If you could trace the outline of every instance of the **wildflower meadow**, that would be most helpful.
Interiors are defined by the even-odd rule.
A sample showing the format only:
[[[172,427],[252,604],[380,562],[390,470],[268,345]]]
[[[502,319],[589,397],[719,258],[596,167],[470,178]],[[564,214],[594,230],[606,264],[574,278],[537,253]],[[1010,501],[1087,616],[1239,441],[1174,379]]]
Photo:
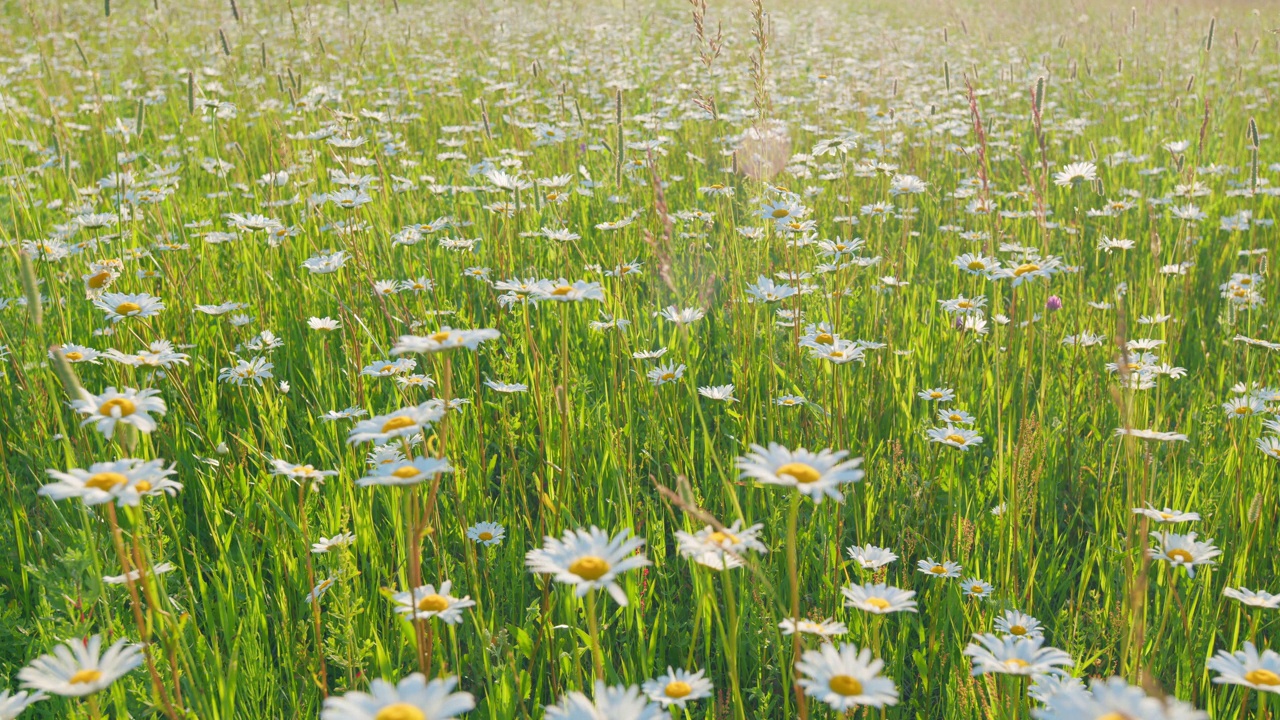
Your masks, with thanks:
[[[1280,717],[1280,491],[1280,318],[1271,274],[1280,205],[1280,7],[1232,0],[901,0],[11,0],[0,12],[0,719],[639,720],[819,719],[1192,720]]]

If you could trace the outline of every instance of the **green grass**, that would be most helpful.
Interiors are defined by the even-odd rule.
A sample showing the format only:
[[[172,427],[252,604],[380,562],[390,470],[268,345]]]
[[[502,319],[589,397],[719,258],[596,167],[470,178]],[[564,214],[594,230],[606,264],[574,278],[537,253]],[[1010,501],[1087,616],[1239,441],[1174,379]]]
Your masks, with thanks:
[[[871,647],[901,695],[887,718],[1028,717],[1009,678],[971,677],[964,646],[1006,608],[1034,614],[1080,676],[1121,676],[1224,717],[1248,717],[1259,695],[1214,683],[1204,661],[1247,640],[1268,647],[1276,615],[1222,597],[1224,586],[1276,591],[1277,462],[1255,449],[1264,417],[1230,420],[1221,408],[1237,382],[1280,387],[1274,351],[1232,337],[1280,341],[1268,276],[1261,308],[1235,311],[1218,290],[1235,272],[1266,274],[1278,234],[1270,223],[1222,231],[1219,219],[1247,210],[1266,223],[1275,218],[1276,14],[1239,6],[1091,3],[1068,9],[1016,2],[851,9],[847,3],[769,3],[763,96],[748,70],[757,46],[748,2],[713,3],[706,31],[723,22],[725,49],[706,66],[686,3],[241,3],[159,1],[102,7],[4,4],[0,298],[0,511],[0,675],[16,690],[18,670],[67,637],[140,638],[127,589],[101,580],[122,573],[104,509],[36,496],[46,472],[129,456],[175,462],[182,492],[120,513],[126,541],[153,563],[173,563],[143,604],[159,675],[194,719],[318,717],[322,699],[419,669],[414,629],[395,615],[389,595],[407,588],[405,490],[357,487],[370,446],[346,444],[350,421],[322,422],[321,414],[355,405],[379,415],[449,393],[471,400],[426,440],[458,469],[444,477],[421,553],[421,574],[477,601],[459,626],[432,625],[432,674],[457,674],[478,705],[467,717],[536,717],[566,691],[589,688],[593,667],[585,602],[525,566],[525,552],[570,528],[632,529],[653,566],[624,575],[628,607],[599,596],[600,636],[608,682],[636,685],[672,667],[706,670],[717,696],[691,705],[688,717],[797,717],[791,641],[776,629],[792,611],[786,532],[791,491],[740,480],[734,462],[753,443],[851,451],[867,471],[842,504],[800,502],[795,542],[801,614],[847,622],[846,642]],[[110,361],[72,366],[84,388],[156,387],[169,409],[132,449],[80,424],[48,348],[67,342],[132,353],[161,338],[183,346],[191,362],[163,374]],[[766,179],[801,195],[819,239],[861,237],[879,264],[812,276],[815,292],[774,303],[747,302],[756,276],[815,270],[816,247],[793,247],[758,217]],[[440,325],[501,331],[478,351],[412,356],[437,387],[409,390],[359,373],[405,334],[428,335]],[[695,506],[724,522],[760,523],[769,551],[724,576],[679,556],[674,532],[702,529]],[[1201,513],[1189,527],[1223,550],[1217,565],[1187,574],[1143,557],[1153,525],[1130,510],[1148,503]],[[918,592],[919,612],[870,621],[842,604],[841,586],[872,580],[843,550],[869,542],[901,556],[877,580]],[[154,318],[109,324],[83,293],[89,261],[126,259],[112,291],[152,293],[168,306]],[[1019,285],[962,274],[951,262],[968,251],[1011,260],[1003,242],[1033,247],[1077,269]],[[601,281],[604,301],[499,305],[492,285],[463,271],[490,267],[490,276]],[[779,307],[831,324],[841,337],[886,343],[860,363],[835,366],[796,346],[800,330],[775,325]],[[80,205],[117,216],[119,237],[59,260],[29,244],[56,237]],[[1164,340],[1152,353],[1187,373],[1135,391],[1103,367],[1135,338]],[[938,407],[916,394],[948,386],[985,440],[967,453],[926,440]],[[178,184],[162,202],[134,205],[96,181],[112,174],[177,164]],[[467,169],[486,158],[516,160],[525,179],[573,175],[560,205],[544,189],[468,191],[491,183]],[[241,345],[268,329],[284,343],[268,354],[274,377],[261,386],[219,383]],[[103,694],[106,717],[165,717],[144,668]],[[741,133],[759,122],[758,107],[780,128],[778,175],[749,178]],[[380,189],[359,209],[307,205],[309,195],[337,190],[330,169],[377,176]],[[211,245],[203,233],[230,229],[224,213],[261,213],[299,231],[274,248],[258,233]],[[914,567],[925,556],[955,561],[996,588],[988,600],[963,598],[958,580],[931,580]],[[939,300],[984,294],[988,335],[958,331]],[[270,472],[272,457],[340,471],[313,494]],[[879,160],[929,183],[920,195],[890,195],[890,172],[857,173],[860,160]],[[320,602],[326,678],[320,679],[308,579],[338,578]],[[1099,182],[1057,188],[1051,174],[1074,160],[1097,161]],[[287,137],[329,124],[367,143],[351,150]],[[393,247],[393,233],[446,216],[468,223]],[[373,281],[427,276],[432,292],[376,296]],[[87,717],[86,704],[55,697],[23,717]],[[353,257],[338,273],[313,276],[302,261],[341,248]],[[849,154],[794,158],[845,131],[859,134]],[[506,526],[502,544],[478,547],[464,532],[482,519]],[[192,308],[231,301],[248,303],[242,328]],[[706,317],[683,328],[653,315],[666,305],[705,308]],[[351,549],[308,557],[312,541],[346,531],[358,536]],[[1186,433],[1187,443],[1114,437],[1123,426]],[[686,366],[682,380],[654,388],[644,373],[668,360]],[[967,212],[986,176],[992,205],[1017,217]],[[697,386],[734,384],[736,404],[700,398]],[[1258,193],[1251,178],[1250,117],[1261,131]],[[42,297],[36,314],[24,290],[23,247]],[[563,143],[535,144],[534,122],[562,128]],[[1131,192],[1134,207],[1110,217],[1088,213]],[[905,212],[840,223],[878,201]],[[528,393],[500,394],[481,384],[485,378],[528,384]],[[624,332],[589,329],[604,313],[633,322]],[[481,239],[472,253],[438,247],[440,237]],[[606,278],[598,270],[635,260],[643,274]],[[531,234],[565,226],[582,237],[568,244]],[[1168,211],[1191,202],[1208,217],[1184,223]],[[1132,250],[1096,251],[1101,236],[1134,240]],[[1044,76],[1042,146],[1031,103]],[[1061,344],[1084,330],[1105,337],[1093,348]],[[309,316],[341,320],[332,334],[308,329]],[[715,214],[711,223],[665,216],[697,209]],[[633,360],[632,351],[669,347],[660,361]],[[235,117],[216,117],[203,100],[234,104]],[[617,231],[595,229],[636,211],[636,221]],[[200,167],[206,157],[233,165],[221,176]],[[501,200],[519,204],[510,218],[484,207]],[[410,495],[416,513],[427,507],[428,483]],[[355,219],[368,229],[338,234],[329,225]],[[741,704],[730,693],[730,662],[739,669]],[[81,228],[68,245],[115,231]],[[734,189],[731,198],[698,193],[714,183]],[[411,117],[379,124],[362,109]],[[800,408],[774,404],[784,393],[806,397]],[[287,187],[254,184],[286,169]],[[1187,262],[1186,275],[1161,274],[1161,266]],[[693,103],[714,95],[716,119]],[[1194,180],[1207,195],[1173,195]],[[986,138],[978,140],[966,80]],[[809,717],[837,717],[810,699]],[[155,251],[166,236],[189,249]]]

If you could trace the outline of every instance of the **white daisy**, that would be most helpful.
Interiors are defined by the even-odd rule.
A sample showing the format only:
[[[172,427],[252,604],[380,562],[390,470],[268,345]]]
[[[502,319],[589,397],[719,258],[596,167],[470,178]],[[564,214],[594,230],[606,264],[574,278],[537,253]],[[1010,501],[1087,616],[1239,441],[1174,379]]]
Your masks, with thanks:
[[[668,716],[666,709],[660,704],[649,701],[636,686],[608,686],[597,680],[594,687],[594,699],[576,691],[565,694],[556,705],[545,707],[547,720],[665,720]]]
[[[595,589],[606,589],[619,604],[625,607],[628,603],[627,594],[616,581],[619,575],[625,571],[650,565],[650,561],[637,551],[644,545],[644,539],[630,537],[630,531],[624,529],[611,538],[603,531],[594,526],[589,530],[567,530],[562,538],[546,537],[542,548],[531,550],[526,555],[526,564],[531,572],[553,574],[556,581],[575,586],[575,594],[580,597]]]
[[[692,673],[682,669],[674,670],[668,666],[666,674],[647,681],[642,685],[642,689],[649,698],[665,707],[674,705],[684,710],[687,703],[712,696],[713,684],[704,675],[702,670]]]
[[[156,429],[156,423],[151,414],[165,415],[167,407],[158,390],[125,388],[119,393],[114,386],[108,388],[99,396],[82,389],[80,399],[69,402],[70,407],[86,417],[81,423],[82,427],[94,422],[97,430],[109,439],[113,437],[117,423],[125,423],[144,433],[150,433]]]
[[[436,617],[448,624],[457,624],[461,622],[463,609],[474,606],[475,602],[468,597],[458,598],[450,595],[451,581],[444,580],[438,589],[433,585],[429,584],[418,587],[410,591],[402,591],[392,596],[392,600],[395,605],[395,612],[412,620],[428,620]]]
[[[501,543],[505,537],[505,528],[501,525],[497,523],[481,521],[477,523],[469,528],[466,532],[467,537],[475,542],[490,546],[496,545]]]
[[[455,471],[447,459],[418,456],[410,460],[402,460],[398,462],[380,463],[375,466],[370,474],[355,481],[358,486],[364,487],[380,485],[411,485],[421,483],[442,473]]]
[[[804,676],[796,680],[809,696],[819,699],[838,712],[845,712],[861,706],[883,707],[897,704],[898,694],[893,681],[880,675],[884,662],[878,659],[873,660],[869,649],[860,650],[852,644],[842,644],[838,649],[828,642],[818,650],[805,651],[795,669]]]
[[[876,614],[887,614],[897,612],[916,612],[915,592],[901,589],[885,584],[864,584],[862,585],[852,585],[841,588],[842,594],[846,597],[845,606]]]
[[[1042,647],[1044,641],[1042,637],[997,636],[990,634],[974,634],[975,641],[966,647],[963,654],[971,658],[973,665],[971,674],[975,676],[990,673],[1035,676],[1057,671],[1060,667],[1074,665],[1073,661],[1069,654],[1055,647]]]
[[[1280,693],[1280,654],[1268,649],[1259,653],[1253,643],[1245,641],[1242,650],[1232,653],[1222,650],[1206,663],[1206,668],[1220,674],[1212,680],[1218,684],[1231,684],[1242,685],[1261,692]]]
[[[800,492],[811,497],[816,504],[821,503],[824,497],[829,497],[841,503],[845,495],[838,489],[841,484],[855,483],[863,479],[865,473],[860,467],[863,458],[844,460],[848,452],[825,449],[815,454],[803,448],[792,451],[776,443],[771,443],[767,449],[757,444],[751,444],[751,454],[738,458],[737,463],[742,478],[752,478],[761,483],[794,487]]]
[[[321,720],[451,720],[475,708],[474,696],[465,692],[452,692],[458,681],[457,677],[441,678],[427,682],[422,673],[414,673],[394,685],[382,679],[375,679],[371,684],[369,693],[351,691],[342,696],[332,696],[326,699],[321,714]]]
[[[71,639],[56,647],[52,654],[41,656],[22,669],[17,676],[25,687],[64,696],[81,697],[103,690],[143,662],[142,645],[130,645],[122,638],[102,652],[102,636],[94,635],[86,640]]]

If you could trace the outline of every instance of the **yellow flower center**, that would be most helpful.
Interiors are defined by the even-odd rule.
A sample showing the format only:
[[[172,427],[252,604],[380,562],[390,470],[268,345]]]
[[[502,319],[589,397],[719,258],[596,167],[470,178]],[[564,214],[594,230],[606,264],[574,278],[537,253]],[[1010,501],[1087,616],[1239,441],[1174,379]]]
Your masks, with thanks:
[[[400,702],[384,707],[378,711],[373,720],[426,720],[426,716],[424,712],[416,707],[408,703]]]
[[[865,603],[879,610],[886,610],[891,606],[889,602],[882,598],[872,597],[866,599]]]
[[[93,289],[99,289],[105,286],[111,279],[111,274],[107,271],[101,271],[88,278],[86,282],[88,286]]]
[[[958,303],[956,307],[963,309],[970,309],[974,307],[974,304],[970,301],[966,300]]]
[[[114,411],[118,410],[120,418],[131,415],[136,411],[136,405],[130,400],[126,398],[112,398],[103,403],[99,409],[99,414],[106,416],[112,416]]]
[[[830,690],[842,696],[852,696],[861,695],[863,691],[862,684],[857,679],[847,675],[835,675],[830,679],[828,684]]]
[[[792,477],[797,482],[803,484],[811,483],[816,481],[821,477],[821,473],[816,469],[808,464],[797,462],[793,462],[785,464],[776,471],[779,476],[784,475]]]
[[[975,595],[979,595],[985,592],[985,587],[980,584],[976,584],[971,587],[970,592]]]
[[[438,594],[430,594],[418,600],[417,605],[419,611],[441,612],[447,609],[449,605],[448,599]]]
[[[1012,658],[1003,662],[1009,669],[1024,669],[1029,667],[1029,663],[1023,659],[1017,658]]]
[[[1019,277],[1025,274],[1038,271],[1041,269],[1039,265],[1034,263],[1027,263],[1019,266],[1014,270],[1014,276]]]
[[[407,479],[415,477],[419,474],[419,469],[412,465],[405,465],[392,472],[392,476],[402,479]]]
[[[106,492],[120,485],[126,484],[128,480],[126,476],[120,473],[114,472],[103,472],[92,475],[85,483],[85,487],[96,489]]]
[[[965,444],[965,438],[961,435],[952,433],[954,434],[948,434],[944,439],[945,441],[962,445]]]
[[[135,313],[141,311],[141,307],[139,304],[131,302],[123,302],[116,306],[115,312],[120,315],[127,315],[131,313]]]
[[[687,682],[676,680],[667,684],[664,689],[664,694],[668,697],[679,699],[687,696],[692,693],[693,689]]]
[[[985,263],[979,260],[973,260],[968,263],[967,268],[970,270],[981,270],[986,267]]]
[[[72,351],[64,354],[64,356],[69,360],[74,362],[83,359],[83,354],[77,351]]]
[[[1171,550],[1166,553],[1171,560],[1187,563],[1193,562],[1193,557],[1191,553],[1184,549],[1179,548]]]
[[[140,492],[147,492],[151,490],[152,486],[150,482],[142,480],[135,484],[135,489]]]
[[[568,569],[572,574],[576,575],[585,580],[592,581],[597,580],[606,574],[610,569],[610,564],[603,558],[596,556],[585,556],[573,562]]]
[[[937,391],[930,391],[928,396],[932,399],[939,399],[943,397],[944,393]]]
[[[559,296],[561,297],[566,296],[572,292],[573,288],[567,285],[562,285],[556,287],[550,294],[553,296]]]
[[[1236,408],[1235,409],[1235,413],[1241,415],[1250,414],[1252,410],[1249,406],[1241,406]]]
[[[1252,278],[1246,277],[1245,278],[1241,278],[1239,282],[1242,285],[1250,285],[1252,282]]]
[[[771,216],[776,219],[780,219],[789,216],[790,212],[787,208],[778,208],[771,211]]]
[[[1009,628],[1010,634],[1017,636],[1021,636],[1026,635],[1027,631],[1026,628],[1021,625],[1014,625]]]
[[[1160,512],[1159,515],[1161,519],[1165,520],[1169,520],[1174,517],[1172,514],[1164,512]]]
[[[68,682],[73,685],[78,684],[85,684],[95,682],[102,677],[102,672],[95,669],[84,668],[79,670],[70,678]]]
[[[708,536],[708,541],[717,545],[734,544],[738,543],[738,538],[731,534],[720,531],[716,531]]]
[[[490,531],[484,531],[478,534],[478,539],[482,541],[487,541],[492,540],[494,536]]]
[[[448,331],[439,331],[429,336],[429,339],[437,343],[442,343],[449,339],[451,333]]]
[[[708,187],[713,190],[720,190],[724,189],[725,186],[722,184],[713,184]]]
[[[815,338],[815,342],[820,344],[824,344],[829,345],[834,343],[834,338],[832,334],[823,332],[818,334]]]
[[[1250,671],[1243,676],[1245,680],[1255,685],[1270,686],[1275,686],[1280,685],[1280,676],[1269,670],[1263,668],[1259,668]]]
[[[381,428],[381,432],[386,433],[416,425],[416,421],[411,416],[397,416],[388,419]]]
[[[670,372],[665,372],[660,375],[660,380],[665,382],[674,379],[674,373]]]
[[[930,570],[931,573],[939,575],[946,574],[947,570],[943,565],[934,565]]]
[[[1113,711],[1104,714],[1097,717],[1096,720],[1132,720],[1131,717],[1122,713]]]

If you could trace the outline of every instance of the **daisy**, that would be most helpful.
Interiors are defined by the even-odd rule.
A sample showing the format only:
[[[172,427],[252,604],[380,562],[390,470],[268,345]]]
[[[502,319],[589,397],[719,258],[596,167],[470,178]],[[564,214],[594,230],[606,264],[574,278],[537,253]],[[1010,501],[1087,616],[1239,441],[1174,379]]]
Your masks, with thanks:
[[[1206,668],[1220,674],[1212,681],[1218,684],[1231,684],[1242,685],[1261,692],[1280,693],[1280,654],[1268,649],[1259,654],[1253,643],[1246,641],[1243,645],[1243,650],[1232,653],[1222,650],[1206,663]]]
[[[348,547],[356,542],[356,534],[349,532],[336,534],[332,537],[328,538],[321,536],[317,542],[312,544],[312,552],[316,554],[324,554],[336,548]]]
[[[445,326],[433,334],[426,336],[404,335],[399,337],[391,352],[394,355],[409,353],[421,353],[428,354],[462,347],[474,351],[484,342],[497,339],[502,334],[496,329],[456,329]]]
[[[1267,410],[1265,403],[1260,399],[1254,396],[1239,396],[1221,404],[1224,412],[1229,419],[1244,419],[1260,414],[1265,414]]]
[[[795,670],[805,675],[797,680],[809,696],[819,699],[838,712],[850,711],[860,706],[883,707],[897,704],[898,694],[893,681],[879,674],[884,664],[880,659],[873,660],[869,649],[860,650],[852,644],[842,644],[838,649],[828,642],[818,650],[805,651]]]
[[[935,442],[951,446],[967,452],[970,448],[983,442],[983,438],[974,431],[966,428],[960,428],[950,425],[940,428],[930,428],[926,433],[930,442]]]
[[[964,411],[952,409],[942,409],[938,411],[938,416],[941,421],[949,425],[959,424],[970,425],[976,423],[976,418]]]
[[[829,449],[814,453],[802,448],[792,451],[776,443],[771,443],[767,449],[757,444],[751,444],[751,454],[737,458],[737,464],[743,478],[752,478],[764,484],[789,486],[810,497],[818,505],[827,496],[841,503],[845,497],[838,487],[843,484],[855,483],[863,479],[865,473],[860,467],[863,458],[843,460],[849,453],[843,450],[834,452]]]
[[[962,569],[960,565],[950,561],[946,561],[939,563],[929,557],[924,560],[918,561],[917,567],[920,572],[938,578],[955,578],[960,576]]]
[[[664,708],[674,705],[682,709],[690,702],[711,696],[713,687],[711,682],[705,678],[702,670],[690,673],[682,669],[674,670],[669,666],[665,675],[646,681],[642,686],[643,691],[652,700],[658,703]]]
[[[70,402],[70,407],[86,417],[81,423],[81,427],[94,422],[97,430],[109,439],[113,436],[117,424],[122,423],[129,425],[144,433],[150,433],[156,429],[156,423],[150,413],[164,415],[168,410],[163,399],[157,397],[159,390],[126,388],[119,393],[114,386],[107,388],[100,396],[81,389],[81,398]]]
[[[469,692],[452,692],[458,681],[457,677],[441,678],[428,682],[421,673],[414,673],[394,685],[382,679],[375,679],[371,684],[369,693],[351,691],[342,696],[332,696],[325,699],[321,715],[321,720],[451,720],[475,708],[475,700]]]
[[[21,670],[17,676],[25,687],[64,696],[81,697],[103,690],[143,662],[141,645],[132,645],[122,638],[102,652],[102,636],[95,635],[85,640],[71,639],[56,647],[53,653],[39,657]]]
[[[276,458],[271,461],[272,467],[271,473],[288,477],[296,482],[310,482],[316,485],[323,485],[325,477],[339,475],[337,470],[319,470],[309,464],[299,464]]]
[[[630,537],[630,531],[624,529],[611,538],[603,531],[593,525],[590,530],[567,530],[562,538],[544,537],[544,547],[526,553],[526,564],[531,572],[553,574],[558,582],[575,586],[575,593],[579,598],[596,589],[606,589],[620,606],[626,606],[628,602],[626,593],[616,581],[619,575],[625,571],[650,565],[650,561],[638,551],[644,544],[644,539]]]
[[[1133,508],[1132,513],[1142,515],[1159,523],[1180,523],[1194,521],[1199,521],[1202,517],[1197,513],[1179,511],[1166,507],[1162,510],[1157,510],[1148,503],[1147,508]]]
[[[418,456],[410,460],[402,460],[398,462],[380,463],[374,467],[372,473],[357,480],[356,484],[361,487],[394,485],[403,486],[421,483],[442,473],[455,472],[447,459]]]
[[[587,300],[604,301],[604,294],[599,282],[576,281],[571,283],[562,278],[554,281],[546,280],[540,281],[533,291],[534,296],[540,299],[562,302],[579,302]]]
[[[1280,595],[1274,595],[1265,591],[1254,591],[1244,588],[1224,588],[1223,596],[1234,599],[1246,605],[1256,607],[1268,609],[1280,609]]]
[[[594,699],[575,691],[565,694],[556,705],[545,707],[547,720],[665,720],[669,715],[663,705],[649,701],[637,686],[607,686],[597,679],[594,686]]]
[[[853,545],[846,548],[846,552],[850,559],[856,561],[863,569],[876,570],[889,564],[900,558],[890,550],[872,545],[860,546]]]
[[[915,592],[901,589],[884,584],[865,584],[842,587],[841,592],[846,597],[845,607],[854,607],[873,614],[885,614],[897,612],[916,612]]]
[[[102,579],[104,583],[114,585],[122,585],[132,582],[136,582],[141,579],[143,573],[139,570],[135,569],[128,572],[129,573],[113,576],[104,576]],[[162,575],[172,571],[176,567],[169,563],[165,562],[154,565],[150,570],[152,576]]]
[[[731,403],[738,401],[733,395],[735,387],[732,383],[727,385],[709,386],[699,386],[698,393],[702,396],[712,400],[722,401]]]
[[[469,528],[466,532],[467,537],[473,541],[489,546],[493,546],[501,543],[505,537],[505,529],[501,524],[490,522],[479,522]]]
[[[23,713],[26,708],[37,702],[46,699],[46,695],[42,692],[29,693],[23,690],[12,695],[8,689],[0,691],[0,720],[13,720]]]
[[[1035,638],[1043,636],[1041,624],[1036,618],[1015,610],[1007,610],[994,620],[994,625],[997,633],[1010,636]]]
[[[1151,697],[1140,687],[1131,686],[1122,678],[1114,677],[1107,680],[1096,679],[1092,681],[1089,690],[1072,689],[1056,692],[1046,699],[1045,707],[1034,712],[1038,720],[1079,720],[1083,718],[1131,718],[1135,720],[1207,720],[1208,715],[1173,697]],[[1037,685],[1042,681],[1037,677]]]
[[[249,360],[239,360],[235,366],[220,369],[218,380],[242,387],[247,382],[252,382],[261,385],[263,381],[273,377],[272,370],[274,364],[261,357],[256,357]]]
[[[949,388],[928,388],[917,393],[918,397],[923,400],[935,402],[948,402],[954,399],[955,395],[955,391]]]
[[[491,380],[485,380],[484,384],[495,391],[503,393],[522,393],[528,391],[528,385],[519,383],[509,383]]]
[[[1159,546],[1148,549],[1148,556],[1154,559],[1166,560],[1175,567],[1184,567],[1189,577],[1195,577],[1195,566],[1217,564],[1213,559],[1221,554],[1221,550],[1212,545],[1212,541],[1200,542],[1196,540],[1197,534],[1193,532],[1185,535],[1170,533],[1150,532],[1151,536],[1158,541]]]
[[[331,254],[323,254],[311,257],[302,263],[303,268],[314,274],[328,274],[333,273],[342,268],[351,256],[344,251],[339,251]]]
[[[687,325],[702,319],[705,315],[705,311],[700,308],[686,308],[680,309],[673,305],[663,309],[658,315],[670,322],[680,325]]]
[[[1266,455],[1275,459],[1280,460],[1280,436],[1264,436],[1255,441],[1258,449]]]
[[[778,626],[781,630],[783,635],[789,636],[796,633],[819,636],[825,640],[846,634],[848,630],[844,623],[835,621],[831,617],[821,621],[803,619],[797,620],[793,618],[787,618],[779,622]]]
[[[967,597],[978,599],[983,599],[989,597],[993,592],[993,588],[989,583],[977,578],[970,578],[962,582],[960,586],[963,594]]]
[[[308,325],[312,330],[323,331],[333,331],[341,328],[341,322],[327,316],[323,317],[313,317],[308,318]]]
[[[165,308],[165,304],[160,299],[147,294],[104,293],[101,297],[94,301],[94,305],[105,312],[107,319],[113,323],[117,323],[126,318],[149,318],[156,315]]]
[[[408,616],[409,620],[427,620],[437,617],[447,624],[459,624],[462,620],[462,610],[476,604],[467,596],[459,598],[450,595],[451,581],[444,580],[437,591],[435,586],[430,584],[418,587],[410,591],[399,592],[392,596],[396,614]]]
[[[100,358],[105,354],[89,347],[68,343],[58,348],[62,353],[63,357],[70,363],[78,363],[85,362],[97,365],[100,364]],[[50,351],[50,356],[53,357],[54,351]]]
[[[1060,667],[1073,665],[1073,661],[1068,653],[1053,647],[1043,647],[1043,638],[1008,636],[1002,637],[990,634],[974,634],[974,642],[968,645],[962,653],[972,659],[973,667],[971,674],[975,676],[990,673],[1018,675],[1040,675],[1058,671]]]
[[[711,526],[706,526],[695,534],[680,531],[676,531],[679,553],[685,557],[690,557],[700,564],[719,570],[740,567],[744,564],[742,557],[748,551],[766,553],[769,549],[756,537],[764,525],[758,524],[742,529],[742,520],[735,520],[731,526],[718,530]]]
[[[85,505],[92,506],[114,501],[120,506],[138,506],[143,495],[161,492],[175,493],[182,488],[182,484],[166,479],[177,472],[172,468],[165,468],[163,460],[144,461],[127,458],[117,461],[92,464],[88,469],[72,468],[66,472],[50,469],[46,470],[47,475],[58,481],[42,486],[37,493],[57,500],[79,497]]]
[[[660,386],[678,380],[683,377],[685,369],[685,365],[681,364],[668,363],[654,368],[647,372],[647,377],[654,386]]]
[[[392,440],[411,437],[428,429],[445,415],[441,404],[429,401],[416,406],[405,408],[387,414],[360,421],[349,431],[348,444],[371,441],[378,445],[383,445]]]
[[[1097,169],[1095,164],[1091,162],[1078,162],[1067,164],[1058,172],[1053,175],[1054,183],[1061,187],[1068,187],[1080,182],[1093,182],[1097,177]]]

